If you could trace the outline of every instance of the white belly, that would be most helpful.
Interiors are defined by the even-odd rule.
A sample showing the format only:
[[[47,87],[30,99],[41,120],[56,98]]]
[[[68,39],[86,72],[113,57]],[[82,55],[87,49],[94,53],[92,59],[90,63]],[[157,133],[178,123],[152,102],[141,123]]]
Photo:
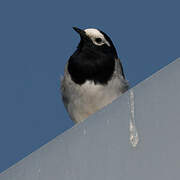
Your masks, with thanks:
[[[122,86],[120,79],[115,79],[112,81],[110,81],[110,83],[106,85],[102,85],[94,84],[94,82],[88,81],[84,84],[80,86],[76,86],[76,88],[73,88],[70,94],[70,100],[67,106],[66,106],[69,113],[72,119],[76,122],[80,122],[87,118],[87,117],[105,106],[110,103],[114,100],[120,95],[122,94],[121,90]]]

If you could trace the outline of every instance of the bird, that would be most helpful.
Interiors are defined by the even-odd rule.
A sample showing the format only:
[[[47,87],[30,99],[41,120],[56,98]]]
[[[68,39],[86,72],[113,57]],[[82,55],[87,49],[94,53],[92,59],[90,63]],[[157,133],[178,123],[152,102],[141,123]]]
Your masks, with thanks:
[[[65,66],[64,75],[61,80],[61,92],[62,100],[67,111],[70,117],[75,123],[79,123],[85,120],[91,115],[102,108],[111,103],[122,94],[128,90],[129,86],[128,82],[125,77],[122,64],[118,56],[114,45],[112,41],[108,35],[102,31],[98,29],[94,28],[82,29],[75,27],[72,28],[80,35],[80,41],[74,53],[70,57]]]

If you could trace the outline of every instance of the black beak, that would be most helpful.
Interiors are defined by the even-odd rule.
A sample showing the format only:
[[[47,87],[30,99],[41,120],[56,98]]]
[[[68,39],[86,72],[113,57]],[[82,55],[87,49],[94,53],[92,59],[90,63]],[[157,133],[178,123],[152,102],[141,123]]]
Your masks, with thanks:
[[[79,28],[75,27],[72,28],[82,37],[85,37],[85,31]]]

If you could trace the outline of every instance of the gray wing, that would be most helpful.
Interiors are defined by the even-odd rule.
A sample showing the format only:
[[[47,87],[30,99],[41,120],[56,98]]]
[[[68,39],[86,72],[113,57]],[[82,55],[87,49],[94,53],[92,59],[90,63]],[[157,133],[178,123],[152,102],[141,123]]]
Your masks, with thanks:
[[[67,86],[70,85],[68,83],[69,75],[67,71],[67,68],[68,62],[65,67],[64,74],[65,75],[61,77],[61,81],[60,90],[63,102],[66,108],[67,108],[67,106],[69,102],[69,99],[68,92],[69,94]]]
[[[129,84],[127,80],[126,81],[125,77],[122,64],[119,58],[118,58],[114,61],[116,61],[115,65],[116,63],[115,72],[116,76],[118,76],[120,80],[123,84],[123,92],[127,91],[129,88]]]
[[[73,101],[71,100],[78,97],[82,94],[80,94],[81,92],[77,90],[80,87],[77,84],[72,81],[69,73],[67,68],[68,66],[68,62],[65,67],[64,74],[64,75],[61,79],[61,87],[60,89],[63,102],[66,108],[67,108],[70,101]]]
[[[115,60],[119,61],[118,62],[119,70],[124,79],[125,79],[125,77],[123,67],[121,62],[119,58]]]

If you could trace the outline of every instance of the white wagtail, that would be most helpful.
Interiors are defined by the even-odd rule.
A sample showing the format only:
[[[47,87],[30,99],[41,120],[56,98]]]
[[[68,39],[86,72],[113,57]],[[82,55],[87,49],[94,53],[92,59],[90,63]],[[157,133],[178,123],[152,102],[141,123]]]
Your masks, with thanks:
[[[67,63],[65,69],[64,76],[61,82],[61,92],[63,101],[66,108],[72,120],[77,123],[82,121],[95,112],[110,103],[123,93],[128,89],[128,84],[125,78],[122,65],[119,59],[115,48],[110,38],[103,32],[97,29],[90,28],[84,30],[74,27],[73,28],[80,36],[80,42],[76,50],[70,58]]]

